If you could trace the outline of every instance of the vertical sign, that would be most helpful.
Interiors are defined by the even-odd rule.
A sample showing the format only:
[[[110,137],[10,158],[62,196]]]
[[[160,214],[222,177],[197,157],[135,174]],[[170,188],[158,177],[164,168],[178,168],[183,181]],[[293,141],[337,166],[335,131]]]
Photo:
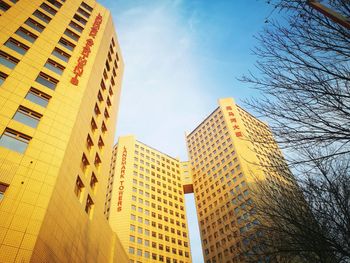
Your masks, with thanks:
[[[99,13],[96,18],[90,31],[89,36],[90,38],[87,39],[80,56],[78,59],[77,64],[74,69],[73,72],[75,75],[71,79],[70,83],[76,86],[80,83],[78,78],[79,77],[83,74],[84,66],[85,66],[87,62],[87,58],[88,58],[91,52],[91,49],[94,44],[94,40],[96,36],[102,22],[102,17],[100,13]]]

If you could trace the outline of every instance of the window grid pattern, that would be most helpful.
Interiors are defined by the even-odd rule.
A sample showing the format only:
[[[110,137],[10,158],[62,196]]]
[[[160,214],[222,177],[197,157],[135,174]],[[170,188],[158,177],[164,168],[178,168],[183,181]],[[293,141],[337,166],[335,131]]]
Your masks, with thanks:
[[[191,262],[184,198],[184,195],[180,171],[180,164],[179,160],[175,159],[152,148],[140,142],[135,141],[132,160],[133,169],[126,174],[133,179],[127,182],[131,184],[132,190],[131,203],[122,205],[130,205],[131,210],[130,219],[130,224],[131,228],[129,240],[129,257],[136,262],[142,262],[149,258],[153,262]],[[110,177],[114,176],[115,170],[121,160],[117,157],[118,151],[118,146],[114,146]]]

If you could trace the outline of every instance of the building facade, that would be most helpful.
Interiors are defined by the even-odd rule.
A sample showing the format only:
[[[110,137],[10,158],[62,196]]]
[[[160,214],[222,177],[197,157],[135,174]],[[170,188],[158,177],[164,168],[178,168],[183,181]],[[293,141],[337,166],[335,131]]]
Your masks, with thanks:
[[[293,184],[293,179],[290,173],[281,173],[268,171],[264,168],[285,161],[276,143],[268,126],[235,104],[233,99],[219,99],[219,107],[187,136],[187,145],[190,158],[192,178],[204,258],[206,263],[222,262],[227,263],[246,262],[247,252],[258,249],[259,245],[256,241],[261,233],[254,230],[260,222],[254,215],[254,203],[258,201],[257,190],[257,181],[262,181],[271,184],[288,186]],[[264,137],[264,144],[259,140]]]
[[[124,247],[127,251],[131,262],[137,263],[144,262],[155,262],[180,263],[191,262],[190,248],[188,234],[182,178],[181,170],[186,170],[181,162],[136,140],[134,136],[124,136],[119,138],[118,143],[114,149],[105,208],[105,213],[113,230],[117,233]]]
[[[123,63],[110,12],[99,4],[92,0],[28,0],[14,1],[2,0],[0,11],[0,170],[0,262],[128,262],[128,257],[117,237],[111,229],[104,215],[105,193],[108,182],[108,175],[114,137],[123,68]]]

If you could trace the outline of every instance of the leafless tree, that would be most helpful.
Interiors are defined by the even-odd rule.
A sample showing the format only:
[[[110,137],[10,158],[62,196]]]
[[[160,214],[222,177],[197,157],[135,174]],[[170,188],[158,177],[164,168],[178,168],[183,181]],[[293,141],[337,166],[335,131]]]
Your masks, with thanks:
[[[272,261],[287,262],[350,262],[350,79],[350,31],[307,5],[306,1],[296,0],[278,0],[270,2],[272,6],[287,19],[282,21],[269,21],[263,32],[257,36],[260,45],[254,51],[258,59],[257,65],[258,71],[242,77],[242,81],[253,85],[262,95],[246,103],[267,119],[274,134],[287,155],[287,159],[297,179],[294,186],[285,187],[268,184],[258,183],[259,202],[255,204],[256,216],[259,220],[259,248],[246,250],[246,254],[251,253],[252,258],[268,258]],[[332,9],[346,17],[350,18],[350,0],[330,0],[325,3]],[[255,140],[266,145],[273,142],[264,137]],[[277,166],[268,169],[279,169]]]
[[[314,146],[331,149],[326,152],[319,158],[350,153],[350,124],[350,31],[340,25],[335,23],[322,14],[308,6],[304,0],[280,0],[272,5],[289,18],[285,21],[269,21],[268,25],[261,34],[257,36],[260,45],[254,51],[258,59],[257,65],[258,74],[251,73],[242,77],[242,81],[252,84],[262,93],[259,97],[248,102],[251,107],[269,120],[269,123],[281,146],[296,150]],[[350,18],[350,0],[334,0],[328,2],[332,8],[345,16]]]

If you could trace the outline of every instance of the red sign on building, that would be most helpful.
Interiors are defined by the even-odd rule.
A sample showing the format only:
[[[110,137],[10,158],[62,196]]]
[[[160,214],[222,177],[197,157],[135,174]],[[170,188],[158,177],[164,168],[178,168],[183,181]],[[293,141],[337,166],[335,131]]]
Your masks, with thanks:
[[[226,111],[227,109],[228,114],[230,117],[230,121],[232,124],[232,128],[233,128],[235,132],[235,136],[238,137],[242,137],[242,131],[241,133],[240,128],[238,124],[237,123],[237,118],[235,118],[235,116],[232,110],[233,110],[231,106],[226,106]]]
[[[124,190],[125,186],[124,187],[125,177],[126,162],[127,154],[127,150],[125,146],[124,146],[122,155],[121,168],[119,185],[118,190],[118,195],[117,210],[118,212],[122,211],[123,197]]]
[[[96,18],[90,31],[89,36],[90,38],[87,39],[80,56],[74,69],[73,72],[75,74],[74,77],[72,77],[70,82],[74,85],[76,86],[80,83],[78,78],[83,74],[84,68],[87,62],[87,58],[88,58],[91,52],[91,49],[94,44],[94,40],[96,36],[102,22],[102,17],[100,13],[99,13]]]

